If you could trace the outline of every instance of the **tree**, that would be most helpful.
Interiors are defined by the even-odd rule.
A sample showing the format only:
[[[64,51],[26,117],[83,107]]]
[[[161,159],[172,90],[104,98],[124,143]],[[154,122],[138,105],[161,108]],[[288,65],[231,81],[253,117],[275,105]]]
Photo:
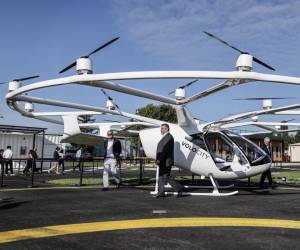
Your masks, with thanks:
[[[163,105],[158,105],[148,104],[146,106],[136,110],[136,114],[147,117],[155,119],[164,121],[166,122],[177,123],[177,117],[175,108],[170,105],[162,104]],[[139,154],[140,142],[138,137],[134,137],[133,139],[132,137],[132,143],[137,149],[138,155],[139,157]],[[143,128],[144,126],[137,125],[132,128],[134,130],[139,130]],[[131,121],[133,121],[132,118]]]
[[[93,118],[92,119],[92,115],[79,115],[78,118],[78,122],[79,124],[84,123],[93,123],[97,120]],[[81,128],[81,131],[85,133],[90,133],[94,134],[96,131],[96,129],[94,128]]]
[[[161,120],[166,122],[177,123],[177,117],[175,108],[170,105],[162,104],[163,105],[158,105],[148,104],[146,106],[136,110],[136,114],[147,117],[156,119]]]

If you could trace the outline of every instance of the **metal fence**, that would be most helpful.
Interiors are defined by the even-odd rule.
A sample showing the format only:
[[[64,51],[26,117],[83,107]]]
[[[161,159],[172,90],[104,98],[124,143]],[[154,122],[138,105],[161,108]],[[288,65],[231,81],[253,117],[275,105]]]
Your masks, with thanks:
[[[30,183],[27,187],[35,187],[35,176],[42,176],[47,174],[49,169],[51,169],[58,161],[52,158],[40,158],[34,159],[29,170],[28,174],[23,173],[27,163],[27,158],[12,158],[13,171],[13,175],[20,176],[26,176]],[[80,167],[78,172],[79,174],[79,181],[78,185],[82,185],[84,174],[89,171],[93,174],[103,169],[104,157],[96,157],[98,158],[82,159],[79,163],[76,159],[64,160],[64,164],[60,167],[62,173],[64,173],[65,177],[68,177],[68,170],[75,170],[80,163]],[[120,175],[122,172],[123,168],[126,164],[129,168],[133,165],[138,167],[138,177],[141,182],[143,180],[143,176],[145,164],[155,163],[153,161],[144,157],[137,157],[131,158],[121,159],[119,166]],[[6,164],[3,159],[0,163],[1,165],[0,187],[9,186],[5,181],[10,178],[11,174],[6,174]],[[30,176],[30,180],[28,178]]]

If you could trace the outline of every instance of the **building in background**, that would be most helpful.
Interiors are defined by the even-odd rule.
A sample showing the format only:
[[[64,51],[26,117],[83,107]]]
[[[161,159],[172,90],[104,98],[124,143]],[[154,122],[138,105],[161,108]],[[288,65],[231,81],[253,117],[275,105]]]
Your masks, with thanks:
[[[294,144],[290,144],[289,147],[289,152],[290,162],[300,162],[300,143],[296,143]]]

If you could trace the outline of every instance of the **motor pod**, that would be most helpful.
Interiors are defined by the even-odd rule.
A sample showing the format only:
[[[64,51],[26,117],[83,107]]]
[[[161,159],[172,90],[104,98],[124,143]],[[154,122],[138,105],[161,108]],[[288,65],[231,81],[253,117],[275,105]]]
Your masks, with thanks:
[[[92,62],[90,58],[84,57],[82,57],[76,60],[76,70],[78,75],[85,74],[91,74],[93,73],[92,68]]]
[[[25,111],[29,112],[33,112],[34,110],[34,108],[33,103],[29,102],[26,102],[25,105],[24,110],[25,108]]]
[[[11,92],[16,90],[22,86],[20,81],[14,80],[12,81],[10,81],[9,84],[8,91]]]
[[[175,90],[175,94],[176,100],[181,100],[185,99],[185,97],[186,93],[184,88],[178,88]]]
[[[249,54],[241,54],[238,58],[236,62],[236,69],[239,71],[251,71],[253,67],[252,66],[253,58],[254,57]]]
[[[272,108],[272,100],[270,99],[264,99],[263,102],[263,109],[268,110]]]

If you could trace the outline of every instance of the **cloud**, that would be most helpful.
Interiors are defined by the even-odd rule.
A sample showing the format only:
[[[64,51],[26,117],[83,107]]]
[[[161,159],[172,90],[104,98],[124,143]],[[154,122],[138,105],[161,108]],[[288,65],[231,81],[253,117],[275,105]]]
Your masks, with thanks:
[[[200,31],[207,30],[229,40],[245,48],[250,48],[259,44],[264,44],[273,40],[277,41],[288,35],[293,34],[293,31],[299,27],[300,21],[300,16],[298,12],[300,8],[300,1],[250,1],[244,0],[236,1],[234,0],[222,1],[191,0],[187,1],[178,0],[166,1],[147,1],[134,0],[130,1],[113,1],[113,8],[118,17],[118,22],[133,38],[137,40],[144,51],[162,57],[167,57],[181,62],[185,62],[199,58],[199,54],[206,54],[209,49],[217,48],[216,44],[205,41],[206,38]],[[292,41],[284,40],[289,42],[296,46]]]

